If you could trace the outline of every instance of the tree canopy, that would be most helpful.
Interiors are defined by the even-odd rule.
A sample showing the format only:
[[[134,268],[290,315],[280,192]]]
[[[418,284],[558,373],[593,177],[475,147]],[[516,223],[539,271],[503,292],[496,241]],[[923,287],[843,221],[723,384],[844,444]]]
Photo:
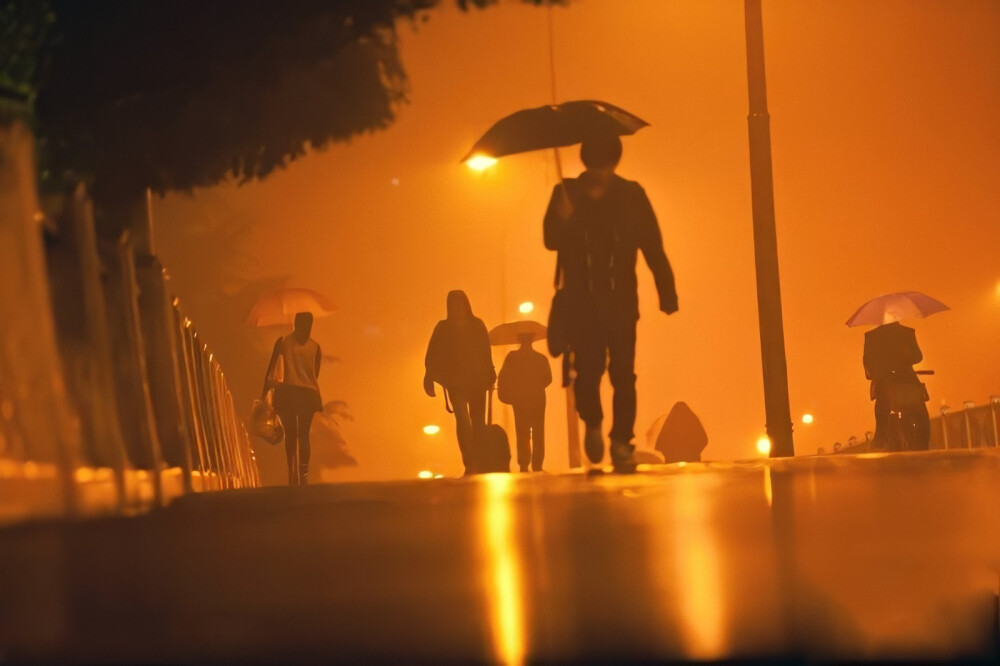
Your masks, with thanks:
[[[389,126],[407,95],[407,79],[397,46],[396,24],[400,20],[419,20],[442,0],[242,0],[238,3],[191,0],[0,0],[0,16],[5,20],[0,37],[0,86],[32,101],[43,168],[52,178],[77,177],[92,182],[98,202],[134,197],[148,186],[159,192],[209,186],[231,176],[243,181],[261,178],[314,148]],[[487,7],[497,0],[454,0],[462,9]],[[522,0],[535,5],[560,0]]]

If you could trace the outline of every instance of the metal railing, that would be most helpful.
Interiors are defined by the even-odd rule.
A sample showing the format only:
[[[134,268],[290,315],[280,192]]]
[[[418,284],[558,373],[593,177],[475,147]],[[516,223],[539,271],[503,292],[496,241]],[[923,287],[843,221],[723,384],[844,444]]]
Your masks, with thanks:
[[[989,404],[978,406],[968,401],[963,404],[963,409],[952,412],[948,406],[941,406],[940,415],[931,420],[931,449],[979,448],[1000,446],[1000,434],[997,429],[1000,424],[1000,396],[995,395],[990,397]]]
[[[6,287],[0,295],[0,522],[46,517],[128,511],[160,505],[183,493],[258,486],[260,482],[254,452],[236,411],[223,369],[170,292],[169,276],[155,255],[126,232],[113,239],[98,239],[91,204],[83,186],[72,184],[39,200],[33,161],[33,136],[22,122],[0,120],[0,281]]]

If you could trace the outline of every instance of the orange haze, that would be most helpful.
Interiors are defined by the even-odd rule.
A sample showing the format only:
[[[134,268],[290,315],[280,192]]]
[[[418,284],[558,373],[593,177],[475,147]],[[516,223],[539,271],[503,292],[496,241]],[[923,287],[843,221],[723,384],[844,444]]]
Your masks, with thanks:
[[[555,257],[541,246],[541,216],[556,177],[551,152],[509,157],[480,174],[457,163],[481,132],[509,111],[550,102],[546,11],[506,1],[491,10],[460,13],[447,1],[426,23],[400,25],[403,54],[412,85],[411,100],[390,129],[307,157],[262,182],[169,196],[155,204],[159,247],[185,307],[221,359],[243,405],[258,389],[270,346],[280,331],[249,328],[232,296],[253,281],[287,277],[287,285],[317,288],[340,306],[340,313],[315,325],[314,337],[340,361],[323,366],[323,398],[349,401],[356,418],[344,431],[361,467],[337,472],[342,479],[415,477],[422,468],[456,475],[461,470],[451,417],[421,390],[423,352],[434,323],[444,316],[446,291],[462,287],[488,326],[519,317],[518,303],[533,300],[541,322],[547,314]],[[871,429],[874,421],[860,362],[863,329],[847,329],[843,322],[864,300],[885,292],[918,289],[947,302],[954,310],[914,323],[930,377],[931,410],[1000,393],[1000,4],[992,0],[764,0],[764,28],[786,346],[797,452],[805,455]],[[700,416],[709,435],[706,459],[754,458],[764,419],[751,228],[743,3],[738,0],[579,0],[554,11],[558,99],[598,98],[613,102],[648,120],[652,126],[627,139],[620,174],[643,183],[657,212],[678,284],[681,312],[668,318],[656,311],[652,279],[641,261],[637,435],[680,399]],[[561,389],[549,393],[547,469],[566,467],[565,416]],[[268,448],[258,455],[280,481],[282,452]],[[580,169],[574,148],[562,152],[569,173]],[[439,435],[424,435],[425,424],[442,425]],[[811,426],[799,421],[806,412],[816,415]]]

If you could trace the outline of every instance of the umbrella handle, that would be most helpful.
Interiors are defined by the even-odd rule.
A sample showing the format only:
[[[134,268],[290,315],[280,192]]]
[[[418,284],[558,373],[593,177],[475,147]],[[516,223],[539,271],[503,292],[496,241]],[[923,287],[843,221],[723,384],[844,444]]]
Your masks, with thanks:
[[[563,186],[561,189],[564,202],[569,210],[572,211],[572,204],[565,186],[564,177],[561,161],[559,150],[556,146],[553,149],[557,174],[561,185]]]

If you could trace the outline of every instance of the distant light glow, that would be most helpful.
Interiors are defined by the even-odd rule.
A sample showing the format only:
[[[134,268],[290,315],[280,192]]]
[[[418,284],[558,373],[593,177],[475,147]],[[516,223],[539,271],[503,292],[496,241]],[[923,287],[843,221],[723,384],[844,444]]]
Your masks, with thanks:
[[[802,416],[802,423],[805,424],[811,424],[813,423],[814,419],[813,415],[809,413],[807,413]]]
[[[475,154],[466,161],[466,165],[471,169],[475,171],[483,171],[491,167],[497,162],[497,158],[482,154]]]
[[[418,478],[423,479],[431,479],[435,476],[433,472],[427,470],[423,470],[418,473]]]
[[[394,177],[390,181],[393,186],[398,186],[400,183],[400,179],[396,177]]]
[[[423,427],[423,432],[428,435],[435,435],[439,433],[441,429],[440,426],[434,424],[430,424]]]
[[[534,304],[529,301],[525,301],[520,304],[518,308],[519,312],[523,314],[527,314],[531,313],[534,309]]]
[[[764,455],[769,455],[771,448],[771,443],[768,437],[764,436],[759,438],[756,445],[758,452]]]

